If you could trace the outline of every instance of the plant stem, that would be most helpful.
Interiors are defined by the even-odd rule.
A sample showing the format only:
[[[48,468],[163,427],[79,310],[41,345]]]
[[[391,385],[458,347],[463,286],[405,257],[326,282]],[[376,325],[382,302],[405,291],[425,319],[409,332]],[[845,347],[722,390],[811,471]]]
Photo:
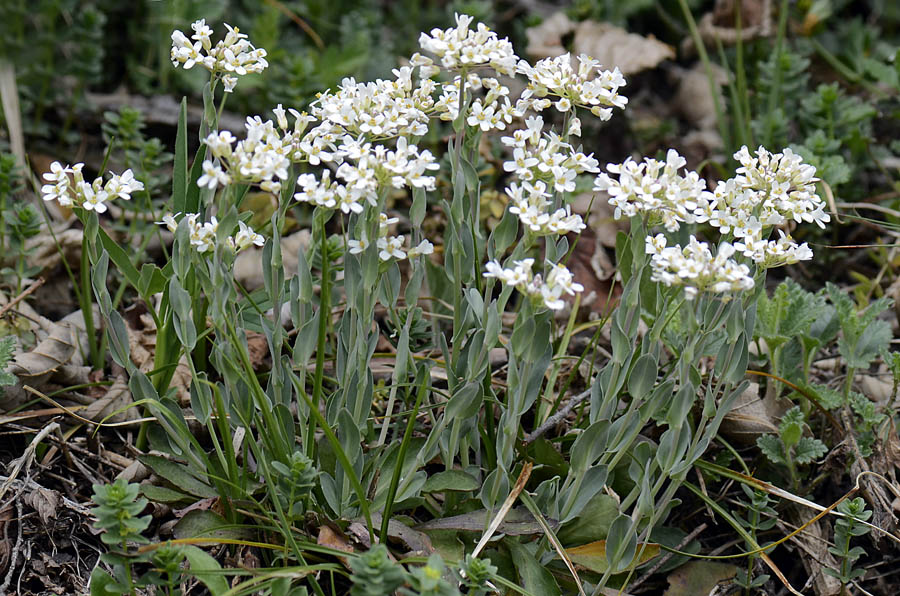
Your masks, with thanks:
[[[84,323],[87,336],[91,364],[94,369],[103,370],[103,360],[98,346],[96,330],[94,326],[90,258],[89,239],[85,235],[82,245],[80,264],[81,265],[80,276],[81,285],[80,300]]]
[[[320,288],[321,287],[319,308],[318,317],[319,315],[316,355],[316,365],[314,374],[312,402],[314,408],[318,409],[322,399],[324,366],[328,324],[330,316],[330,272],[325,224],[325,217],[319,217],[317,226],[320,237],[320,255],[322,263]],[[316,417],[310,415],[308,419],[308,430],[306,452],[308,457],[313,458],[315,450],[314,436],[316,424]]]

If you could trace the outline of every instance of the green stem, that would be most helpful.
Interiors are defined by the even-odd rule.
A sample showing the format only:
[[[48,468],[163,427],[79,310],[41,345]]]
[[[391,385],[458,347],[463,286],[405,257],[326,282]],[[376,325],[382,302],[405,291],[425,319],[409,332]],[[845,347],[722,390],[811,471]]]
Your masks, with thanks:
[[[406,453],[413,434],[414,423],[417,417],[419,409],[427,391],[429,378],[427,374],[428,367],[424,366],[425,373],[422,377],[418,390],[415,403],[408,419],[406,429],[399,449],[388,492],[382,517],[382,522],[380,530],[380,540],[383,545],[388,537],[388,526],[402,471]]]
[[[96,329],[94,325],[90,257],[90,241],[85,235],[82,245],[80,264],[81,268],[80,273],[81,291],[79,296],[88,343],[91,363],[94,369],[103,370],[103,360],[98,346]]]
[[[317,226],[320,238],[320,248],[322,265],[318,328],[316,355],[316,364],[313,383],[312,407],[317,411],[322,400],[324,367],[328,324],[330,316],[330,272],[325,224],[325,217],[319,217]],[[316,427],[316,417],[310,416],[308,420],[308,429],[306,451],[308,457],[313,458],[315,450],[314,434]]]

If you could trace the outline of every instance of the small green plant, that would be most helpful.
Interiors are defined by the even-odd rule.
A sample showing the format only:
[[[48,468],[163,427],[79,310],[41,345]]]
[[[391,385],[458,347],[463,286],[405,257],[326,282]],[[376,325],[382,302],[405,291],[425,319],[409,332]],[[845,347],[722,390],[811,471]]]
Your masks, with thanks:
[[[8,371],[7,368],[14,354],[16,346],[16,337],[9,335],[4,337],[0,338],[0,395],[2,395],[2,387],[13,385],[17,382],[17,377]]]
[[[91,512],[98,520],[94,523],[95,528],[103,531],[101,538],[102,542],[116,549],[100,556],[102,561],[112,566],[114,579],[99,567],[95,568],[91,578],[91,584],[102,584],[108,593],[116,590],[120,593],[134,594],[137,586],[133,574],[131,558],[127,554],[129,544],[145,544],[149,541],[142,534],[150,526],[151,515],[140,515],[149,502],[146,498],[138,497],[139,485],[131,484],[120,478],[111,484],[103,485],[97,484],[93,486],[94,493],[92,499],[95,505]]]
[[[95,505],[91,512],[97,519],[93,527],[103,531],[100,539],[112,549],[101,555],[101,561],[112,568],[112,576],[98,566],[92,572],[90,582],[91,596],[107,596],[113,594],[138,595],[140,588],[156,587],[155,593],[176,596],[183,594],[181,587],[186,572],[194,575],[215,595],[227,590],[227,582],[217,561],[197,547],[190,545],[159,544],[142,551],[128,550],[135,545],[146,545],[150,542],[144,534],[151,521],[151,515],[140,515],[149,502],[145,497],[139,497],[140,486],[120,478],[113,483],[104,485],[95,484],[92,499]],[[190,570],[182,566],[186,560]]]
[[[758,543],[758,532],[772,529],[775,525],[778,518],[775,510],[771,507],[768,493],[761,491],[756,491],[741,483],[741,487],[748,500],[740,502],[747,508],[746,517],[734,516],[751,534],[753,543]],[[747,557],[746,569],[738,570],[734,580],[737,585],[743,588],[746,594],[750,594],[754,589],[758,589],[766,583],[770,576],[766,573],[754,575],[754,568],[758,558],[755,554]],[[753,548],[749,541],[748,548]]]
[[[772,374],[778,376],[787,376],[794,381],[807,381],[809,374],[809,370],[817,351],[833,338],[837,330],[835,325],[825,326],[816,323],[827,319],[826,302],[824,295],[809,293],[789,278],[777,286],[771,298],[764,294],[760,296],[757,305],[757,324],[755,328],[755,335],[764,341],[764,349],[768,356]],[[796,347],[801,353],[802,368],[796,366]],[[792,371],[802,370],[802,378],[791,378]]]
[[[40,233],[43,221],[37,208],[30,203],[17,202],[10,208],[5,209],[2,214],[3,221],[7,232],[6,237],[8,254],[14,255],[14,263],[12,267],[4,267],[0,272],[5,277],[10,280],[17,294],[22,291],[22,281],[37,274],[42,270],[39,266],[29,266],[27,258],[33,251],[28,248],[27,241]]]
[[[497,572],[497,567],[493,565],[489,559],[473,557],[470,553],[466,557],[461,569],[463,577],[463,584],[467,589],[468,596],[484,596],[490,593],[493,589],[489,582]]]
[[[798,488],[801,479],[797,466],[808,464],[823,456],[827,451],[826,445],[820,440],[816,438],[803,436],[806,425],[805,417],[800,407],[796,405],[784,414],[780,423],[778,435],[765,434],[757,438],[757,445],[765,456],[773,463],[786,467],[789,473],[791,485],[794,489]]]
[[[144,182],[146,193],[151,197],[156,196],[160,191],[171,183],[171,177],[165,169],[172,161],[174,156],[165,150],[161,140],[157,138],[146,138],[144,133],[145,123],[141,111],[127,106],[122,106],[118,112],[107,111],[104,115],[104,121],[101,127],[108,151],[112,148],[122,150],[124,166],[134,171],[137,178]]]
[[[412,568],[408,575],[409,588],[402,588],[401,593],[405,596],[460,596],[460,591],[443,577],[447,570],[439,554],[434,552],[429,558],[425,565]]]
[[[353,573],[351,577],[353,585],[350,591],[351,596],[390,596],[406,582],[406,576],[403,567],[392,561],[386,548],[379,543],[361,555],[350,560],[350,567]]]
[[[841,565],[839,569],[825,568],[824,573],[839,579],[844,586],[864,575],[865,570],[853,567],[859,558],[867,553],[861,546],[851,546],[851,539],[866,535],[871,531],[869,527],[860,523],[868,521],[874,512],[866,509],[866,504],[862,496],[857,498],[844,500],[837,507],[837,511],[846,516],[836,519],[834,530],[834,546],[829,547],[829,551],[841,560]]]

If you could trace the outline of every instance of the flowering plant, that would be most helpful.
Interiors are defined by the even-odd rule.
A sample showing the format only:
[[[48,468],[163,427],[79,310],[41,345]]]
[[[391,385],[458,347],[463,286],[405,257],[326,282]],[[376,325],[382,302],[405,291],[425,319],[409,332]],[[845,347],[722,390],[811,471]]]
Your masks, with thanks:
[[[265,53],[234,28],[215,47],[203,20],[193,23],[193,42],[178,30],[172,34],[172,63],[189,69],[198,63],[209,71],[200,150],[188,164],[186,110],[182,104],[172,200],[159,223],[175,235],[169,263],[137,269],[97,226],[104,201],[142,188],[129,172],[87,185],[79,166],[51,168],[44,198],[90,211],[93,283],[115,361],[129,372],[131,390],[165,430],[166,447],[196,477],[220,494],[228,522],[244,520],[237,503],[256,503],[284,538],[284,555],[302,563],[307,553],[299,519],[308,504],[327,519],[361,520],[370,541],[386,541],[395,509],[420,504],[436,515],[449,515],[458,503],[452,485],[428,486],[427,464],[475,483],[468,491],[490,512],[518,494],[535,517],[549,516],[570,532],[627,462],[632,487],[620,497],[606,540],[605,564],[591,588],[597,595],[613,574],[633,572],[651,530],[665,520],[677,491],[743,390],[757,298],[767,269],[812,258],[812,251],[789,235],[790,225],[830,221],[815,190],[815,170],[790,151],[739,150],[737,175],[707,191],[706,182],[673,150],[662,160],[627,161],[605,167],[579,143],[585,111],[603,121],[627,105],[624,76],[586,55],[543,59],[532,65],[515,55],[511,43],[466,15],[456,15],[456,27],[421,34],[420,49],[388,79],[362,83],[350,78],[319,95],[306,112],[275,106],[272,119],[248,116],[241,139],[218,126],[215,92],[219,80],[230,93],[240,76],[266,69]],[[587,373],[588,423],[565,444],[571,466],[525,488],[531,468],[522,451],[551,427],[567,386],[556,386],[585,289],[567,265],[574,238],[587,226],[571,206],[577,178],[595,174],[594,187],[630,225],[615,242],[623,295],[607,322],[611,351],[601,369]],[[110,260],[149,306],[158,331],[153,377],[133,364],[124,323],[103,291]],[[475,167],[481,142],[501,133],[509,208],[493,231],[480,226],[481,179]],[[286,279],[280,238],[289,209],[307,213],[312,241],[297,253],[297,272]],[[261,246],[263,288],[250,292],[233,282],[235,254]],[[277,204],[269,225],[254,232],[240,206],[251,187],[275,197]],[[213,445],[200,443],[174,399],[173,372],[179,366],[190,371],[189,404]],[[377,318],[389,320],[395,352],[387,386],[371,365],[382,338]],[[446,153],[451,168],[440,177],[441,158],[425,147],[423,136],[443,121],[454,128]],[[299,464],[318,484],[297,507],[283,476]],[[264,336],[271,369],[261,373],[252,365],[249,332]],[[430,205],[446,221],[442,242],[426,238],[422,225]],[[505,379],[497,384],[490,356],[503,351]],[[538,552],[561,547],[549,524]],[[649,423],[658,426],[659,442],[648,442],[640,433]],[[468,569],[497,569],[477,562],[482,543],[465,563]],[[523,91],[514,98],[507,78],[524,77]],[[412,439],[419,416],[427,418],[420,441]],[[569,317],[564,330],[555,325],[558,312]],[[437,348],[413,353],[416,343]],[[571,566],[579,590],[588,589]],[[704,242],[699,225],[713,230]],[[405,429],[392,421],[408,416]]]

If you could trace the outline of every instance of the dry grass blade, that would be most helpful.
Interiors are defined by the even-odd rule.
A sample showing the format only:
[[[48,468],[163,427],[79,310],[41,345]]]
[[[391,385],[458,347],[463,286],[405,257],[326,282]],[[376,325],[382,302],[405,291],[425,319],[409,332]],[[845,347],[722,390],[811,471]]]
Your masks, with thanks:
[[[16,461],[13,469],[3,484],[0,488],[0,501],[2,499],[23,468],[28,468],[33,461],[37,447],[50,433],[59,430],[59,424],[55,422],[49,424],[39,431],[26,448],[22,455]]]
[[[15,66],[7,60],[0,60],[0,100],[7,125],[12,153],[16,156],[19,166],[24,167],[26,164],[24,144],[24,135],[18,96],[18,88],[16,83]]]
[[[529,478],[532,470],[533,464],[530,462],[525,462],[515,485],[492,521],[484,534],[479,541],[472,553],[472,558],[477,557],[500,525],[523,489]]]
[[[544,530],[545,535],[553,546],[559,556],[565,563],[576,583],[579,592],[582,596],[586,596],[580,578],[574,565],[565,549],[558,539],[546,520],[528,494],[526,493],[522,495],[523,501]]]

